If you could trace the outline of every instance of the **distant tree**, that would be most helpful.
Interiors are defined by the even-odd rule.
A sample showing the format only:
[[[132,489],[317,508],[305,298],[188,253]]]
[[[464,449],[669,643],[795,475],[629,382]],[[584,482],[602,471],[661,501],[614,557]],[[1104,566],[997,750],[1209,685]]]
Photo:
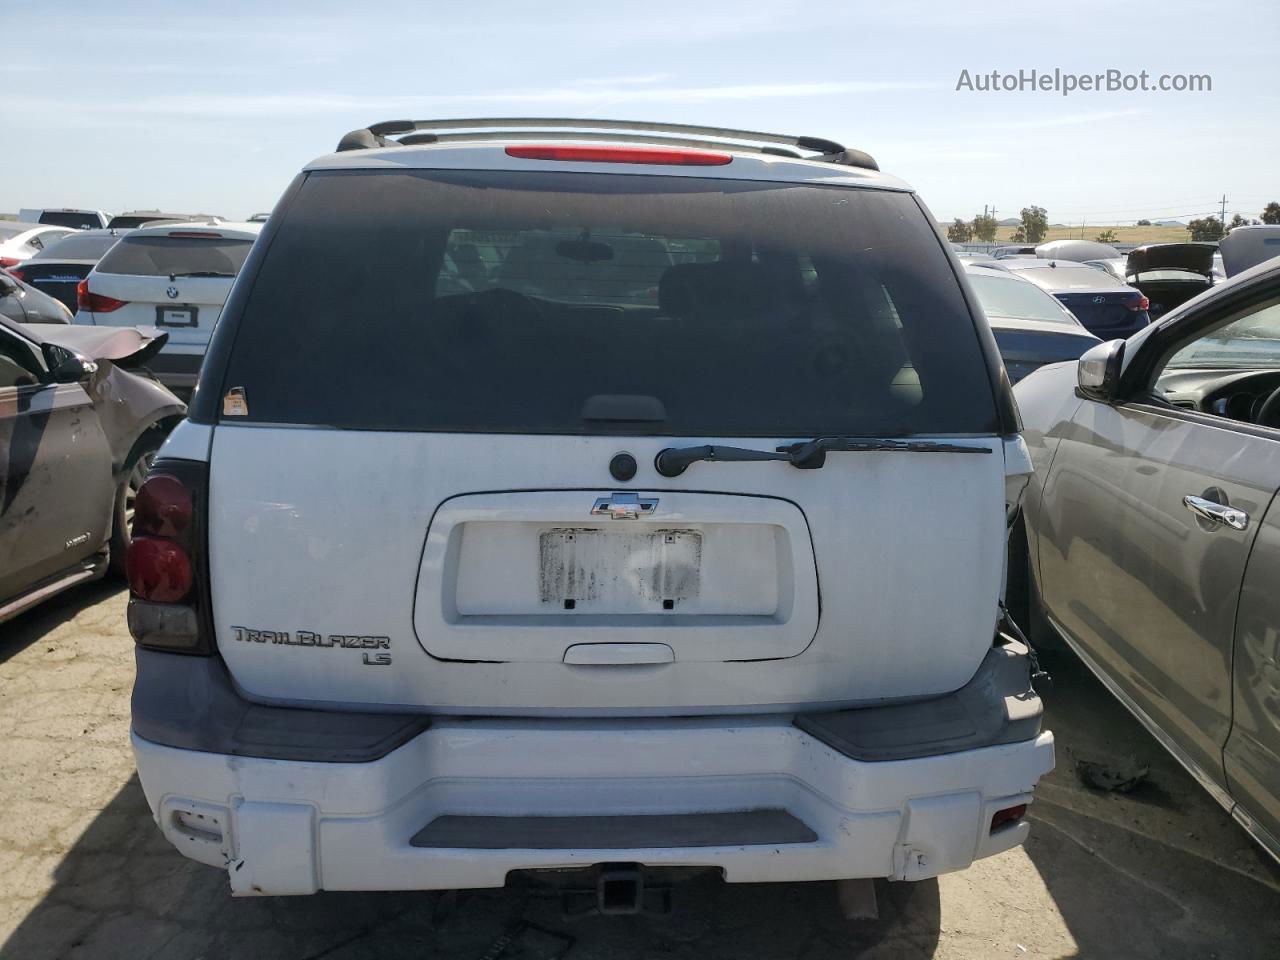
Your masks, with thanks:
[[[1187,229],[1190,233],[1192,241],[1205,241],[1212,242],[1220,240],[1224,234],[1222,221],[1215,217],[1211,216],[1200,219],[1194,219],[1188,224]]]
[[[998,224],[994,216],[985,215],[975,215],[971,224],[972,235],[980,242],[989,243],[995,242],[997,234]]]
[[[960,218],[955,218],[953,222],[947,229],[946,235],[948,240],[953,243],[965,243],[971,241],[973,234],[973,229],[970,225]]]
[[[1107,244],[1115,243],[1118,238],[1114,230],[1108,229],[1098,234],[1095,238],[1095,242]]]
[[[1140,219],[1136,221],[1136,226],[1151,226],[1152,224],[1149,219]]]
[[[1027,232],[1026,231],[1025,226],[1018,226],[1013,232],[1010,238],[1011,242],[1017,244],[1023,244],[1028,242]]]
[[[1273,201],[1268,203],[1260,215],[1262,223],[1272,225],[1280,225],[1280,203]]]
[[[1020,213],[1022,224],[1022,229],[1025,235],[1025,242],[1035,244],[1042,242],[1048,231],[1047,211],[1043,207],[1031,206],[1022,209]]]
[[[1250,220],[1241,216],[1239,213],[1236,213],[1226,228],[1226,232],[1229,232],[1237,227],[1250,225]]]

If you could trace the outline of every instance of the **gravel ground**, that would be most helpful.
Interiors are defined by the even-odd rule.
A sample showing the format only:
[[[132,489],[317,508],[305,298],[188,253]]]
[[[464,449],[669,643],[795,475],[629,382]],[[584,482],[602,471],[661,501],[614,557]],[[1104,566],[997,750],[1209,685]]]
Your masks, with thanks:
[[[1027,845],[931,883],[879,885],[881,920],[848,923],[839,916],[832,884],[728,886],[710,879],[678,888],[670,915],[565,919],[558,900],[533,889],[432,894],[322,894],[308,898],[232,899],[222,872],[185,860],[167,845],[150,820],[126,744],[133,661],[124,619],[124,595],[112,584],[97,584],[58,599],[0,628],[0,959],[96,958],[270,958],[274,960],[435,957],[486,960],[677,958],[999,958],[1003,957],[1270,958],[1280,955],[1280,872],[1099,685],[1070,657],[1048,661],[1056,682],[1046,693],[1050,726],[1058,736],[1058,769],[1042,785],[1032,810],[1033,832]],[[1080,785],[1076,761],[1132,758],[1151,762],[1150,778],[1133,794],[1106,794]]]

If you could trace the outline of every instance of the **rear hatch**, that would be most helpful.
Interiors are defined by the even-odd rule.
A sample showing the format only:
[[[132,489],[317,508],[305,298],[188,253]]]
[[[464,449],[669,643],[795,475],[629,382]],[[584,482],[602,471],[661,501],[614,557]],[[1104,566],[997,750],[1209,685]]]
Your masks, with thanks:
[[[125,235],[102,259],[87,278],[87,292],[93,295],[80,311],[79,320],[102,325],[131,326],[158,326],[171,336],[162,354],[202,357],[233,282],[252,245],[254,238],[225,233],[215,228],[185,227],[166,231],[139,231]]]
[[[286,703],[410,707],[445,712],[575,715],[772,710],[937,694],[966,683],[991,642],[1003,567],[1005,462],[985,345],[927,215],[907,192],[723,178],[534,170],[527,172],[392,169],[309,173],[281,214],[253,277],[245,277],[229,307],[225,367],[205,375],[223,410],[211,444],[209,552],[214,624],[221,653],[238,684],[253,696]],[[819,470],[780,461],[696,462],[678,476],[662,476],[654,460],[663,449],[710,445],[765,452],[819,436],[936,440],[943,448],[829,453]]]

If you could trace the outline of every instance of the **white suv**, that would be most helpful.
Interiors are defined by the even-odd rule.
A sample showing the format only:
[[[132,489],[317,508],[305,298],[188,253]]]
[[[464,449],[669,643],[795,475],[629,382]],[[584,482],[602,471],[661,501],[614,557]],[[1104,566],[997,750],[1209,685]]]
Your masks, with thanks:
[[[148,364],[162,384],[186,398],[193,388],[212,333],[234,281],[262,227],[262,223],[228,223],[215,221],[200,223],[168,223],[131,230],[115,243],[78,285],[76,323],[115,326],[157,326],[170,334],[164,348]]]
[[[241,272],[213,338],[188,419],[170,437],[138,498],[131,550],[129,624],[138,644],[132,739],[142,783],[161,830],[184,855],[224,868],[237,895],[502,886],[511,872],[594,868],[605,908],[634,906],[642,872],[665,867],[713,868],[732,881],[934,877],[1021,843],[1033,788],[1054,762],[1024,647],[1000,629],[1006,529],[1030,467],[996,347],[958,265],[914,193],[864,155],[827,141],[701,128],[578,121],[426,121],[374,125],[307,167],[288,190]]]

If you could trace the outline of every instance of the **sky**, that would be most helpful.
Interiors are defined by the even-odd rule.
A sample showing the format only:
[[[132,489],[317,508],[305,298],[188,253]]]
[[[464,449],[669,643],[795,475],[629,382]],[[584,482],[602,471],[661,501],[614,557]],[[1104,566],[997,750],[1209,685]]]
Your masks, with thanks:
[[[911,182],[939,219],[968,218],[990,204],[1001,219],[1032,203],[1046,208],[1052,222],[1102,224],[1147,219],[1188,219],[1220,210],[1252,217],[1279,195],[1280,87],[1274,71],[1280,4],[1231,1],[1143,4],[1088,0],[1061,3],[779,0],[577,3],[306,0],[183,2],[0,0],[5,45],[0,57],[0,211],[49,206],[203,212],[238,218],[270,207],[303,164],[332,150],[343,133],[379,120],[501,116],[569,116],[683,122],[826,137],[871,152],[883,169]],[[1056,70],[1072,73],[1208,74],[1211,92],[986,92],[956,89],[962,75]]]

